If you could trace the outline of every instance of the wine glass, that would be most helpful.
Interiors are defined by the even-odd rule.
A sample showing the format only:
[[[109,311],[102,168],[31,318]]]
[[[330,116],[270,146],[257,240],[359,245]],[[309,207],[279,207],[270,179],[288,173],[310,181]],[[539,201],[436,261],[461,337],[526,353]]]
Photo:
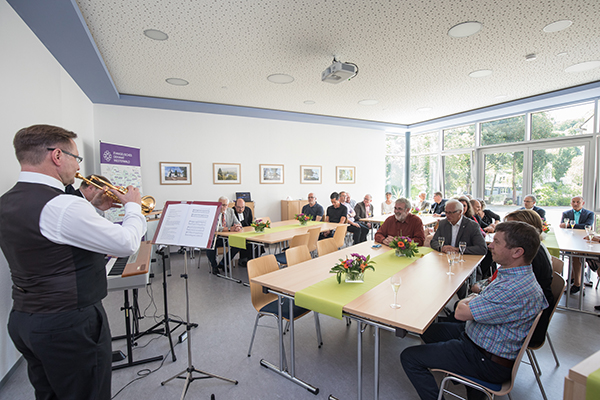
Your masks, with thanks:
[[[445,241],[445,237],[443,237],[439,236],[438,238],[439,250],[441,252]],[[443,253],[439,254],[442,255],[443,255]]]
[[[569,224],[572,230],[573,229],[574,229],[575,224],[575,220],[571,220],[570,219]]]
[[[592,242],[591,237],[592,239],[593,227],[590,225],[585,225],[585,229],[586,233],[588,239],[587,240],[590,245]]]
[[[459,262],[464,262],[464,253],[466,249],[467,243],[463,241],[464,242],[459,242],[460,259]]]
[[[565,228],[567,228],[568,230],[569,226],[569,218],[564,218],[563,221],[564,225],[565,223]]]
[[[447,258],[449,266],[449,271],[445,274],[450,275],[454,275],[454,273],[452,271],[452,265],[456,262],[457,254],[457,253],[453,251],[448,251],[450,252],[446,253]]]
[[[390,277],[390,281],[392,289],[394,292],[394,301],[395,302],[390,305],[391,308],[396,309],[401,307],[402,306],[398,304],[397,299],[398,292],[400,285],[401,287],[402,280],[398,273],[396,274]]]

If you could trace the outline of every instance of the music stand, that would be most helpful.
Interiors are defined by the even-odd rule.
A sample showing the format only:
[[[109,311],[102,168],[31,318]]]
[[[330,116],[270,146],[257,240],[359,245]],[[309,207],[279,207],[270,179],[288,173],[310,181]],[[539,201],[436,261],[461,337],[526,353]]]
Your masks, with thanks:
[[[153,242],[154,244],[175,245],[184,247],[184,273],[179,276],[185,280],[186,310],[186,322],[188,365],[186,369],[162,382],[161,386],[176,378],[185,380],[181,400],[183,400],[191,383],[195,380],[213,378],[220,379],[237,385],[238,381],[200,370],[195,368],[192,361],[192,341],[191,334],[189,289],[188,274],[188,248],[205,248],[210,247],[213,241],[221,206],[220,202],[180,202],[168,201],[165,205]],[[194,372],[204,375],[194,377]],[[161,230],[164,221],[165,230]]]

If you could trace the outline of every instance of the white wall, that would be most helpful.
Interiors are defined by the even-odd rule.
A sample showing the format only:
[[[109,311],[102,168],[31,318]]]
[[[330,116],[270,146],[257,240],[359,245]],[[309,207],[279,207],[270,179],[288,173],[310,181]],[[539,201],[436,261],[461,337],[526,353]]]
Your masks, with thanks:
[[[78,146],[84,157],[90,156],[93,145],[93,113],[92,104],[45,48],[5,1],[0,0],[0,52],[2,59],[0,66],[0,74],[3,78],[2,89],[0,97],[1,123],[0,127],[2,171],[0,175],[0,193],[4,193],[14,185],[20,169],[12,148],[12,139],[17,130],[30,125],[42,123],[63,126],[78,133]],[[18,359],[20,355],[13,346],[6,330],[6,324],[12,304],[11,293],[11,279],[6,261],[0,252],[0,380],[6,374]],[[89,160],[89,168],[93,167],[93,159]]]
[[[330,205],[329,196],[332,191],[348,190],[357,201],[361,201],[365,193],[372,193],[376,205],[383,201],[385,180],[385,135],[383,131],[284,121],[130,107],[94,105],[96,140],[141,147],[143,179],[143,193],[156,197],[159,209],[166,200],[217,200],[222,194],[234,199],[235,192],[247,191],[251,192],[257,216],[268,216],[275,221],[280,219],[280,201],[288,196],[294,199],[305,198],[310,191],[315,192],[320,203],[325,206]],[[179,185],[165,186],[159,184],[159,164],[161,162],[192,162],[192,185]],[[224,163],[241,163],[241,184],[234,185],[213,184],[212,166],[213,162]],[[259,168],[259,164],[284,164],[284,184],[259,184]],[[300,184],[300,165],[322,165],[322,184],[313,185]],[[335,183],[335,166],[356,166],[356,184],[339,185]]]

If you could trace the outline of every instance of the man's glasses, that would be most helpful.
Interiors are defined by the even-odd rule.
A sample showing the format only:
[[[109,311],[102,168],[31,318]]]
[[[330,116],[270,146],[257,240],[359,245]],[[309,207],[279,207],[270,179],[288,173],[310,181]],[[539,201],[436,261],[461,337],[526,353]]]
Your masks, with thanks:
[[[446,210],[446,212],[445,210],[446,214],[454,214],[463,212],[461,210],[449,211]]]
[[[78,163],[81,163],[83,161],[83,157],[76,155],[61,149],[58,150],[60,150],[64,153],[75,158],[76,159]],[[48,151],[53,151],[57,149],[58,148],[47,148]]]

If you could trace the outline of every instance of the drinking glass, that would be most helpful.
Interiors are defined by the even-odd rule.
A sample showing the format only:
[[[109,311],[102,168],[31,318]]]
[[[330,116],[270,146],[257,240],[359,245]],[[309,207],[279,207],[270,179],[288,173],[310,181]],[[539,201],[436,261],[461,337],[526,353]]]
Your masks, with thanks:
[[[450,275],[454,275],[454,273],[452,271],[452,265],[456,262],[457,254],[456,252],[452,251],[451,251],[447,253],[446,254],[449,266],[449,271],[445,274]]]
[[[570,219],[569,224],[572,230],[573,229],[574,229],[575,224],[575,220],[571,220]]]
[[[467,243],[463,241],[464,242],[459,242],[460,259],[459,262],[464,262],[464,252],[466,249]]]
[[[569,226],[569,218],[564,218],[563,221],[564,225],[565,223],[565,228],[567,228],[568,230]]]
[[[445,241],[445,237],[440,237],[442,236],[438,237],[439,251],[441,252]],[[442,252],[440,255],[444,255]]]
[[[592,243],[591,236],[593,232],[593,227],[590,225],[586,225],[585,228],[586,234],[588,239],[587,240],[590,245]]]
[[[390,305],[391,308],[396,309],[401,307],[402,306],[398,304],[397,299],[398,292],[400,285],[401,287],[402,280],[401,278],[397,273],[390,278],[391,287],[394,292],[394,301],[395,302]]]

